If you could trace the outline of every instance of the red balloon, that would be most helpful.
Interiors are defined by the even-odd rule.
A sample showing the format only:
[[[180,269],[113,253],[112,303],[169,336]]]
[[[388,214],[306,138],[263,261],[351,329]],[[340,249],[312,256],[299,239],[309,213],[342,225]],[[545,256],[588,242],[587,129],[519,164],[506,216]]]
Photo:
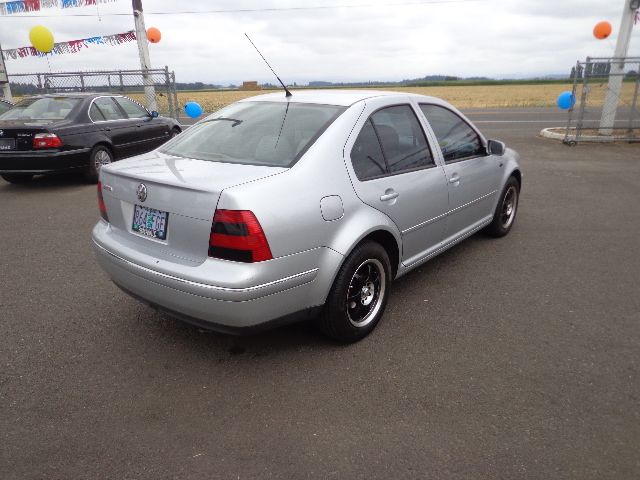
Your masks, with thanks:
[[[598,39],[602,40],[607,38],[611,35],[612,31],[612,26],[609,22],[605,21],[601,21],[595,25],[593,32],[594,36]]]
[[[152,43],[158,43],[161,39],[161,34],[160,30],[154,27],[150,27],[147,31],[147,36],[148,40]]]

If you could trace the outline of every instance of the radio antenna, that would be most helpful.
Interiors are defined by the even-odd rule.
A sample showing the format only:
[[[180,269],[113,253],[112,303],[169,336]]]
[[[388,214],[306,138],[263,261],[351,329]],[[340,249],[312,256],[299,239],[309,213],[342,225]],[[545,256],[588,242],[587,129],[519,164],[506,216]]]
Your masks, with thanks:
[[[254,43],[250,38],[246,32],[245,35],[255,49],[259,54],[270,69],[282,86],[285,91],[285,96],[287,97],[291,97],[292,93],[290,92],[271,66],[266,59],[259,50]]]

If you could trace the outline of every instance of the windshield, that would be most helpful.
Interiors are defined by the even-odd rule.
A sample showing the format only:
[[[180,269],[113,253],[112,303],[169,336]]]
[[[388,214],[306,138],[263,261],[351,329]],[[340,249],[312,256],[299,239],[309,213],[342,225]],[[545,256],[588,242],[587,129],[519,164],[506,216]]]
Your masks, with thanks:
[[[33,98],[25,99],[19,102],[10,110],[0,115],[0,120],[62,120],[66,118],[74,107],[80,102],[81,99],[61,97],[56,98],[52,97],[45,97],[43,98]]]
[[[192,127],[161,148],[162,152],[177,156],[210,161],[286,167],[292,166],[302,154],[346,108],[338,106],[285,102],[241,102],[222,109]]]

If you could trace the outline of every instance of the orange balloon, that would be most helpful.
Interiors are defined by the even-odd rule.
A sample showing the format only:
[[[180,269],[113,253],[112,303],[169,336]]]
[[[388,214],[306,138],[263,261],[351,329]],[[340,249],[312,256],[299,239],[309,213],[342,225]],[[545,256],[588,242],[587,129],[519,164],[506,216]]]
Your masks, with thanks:
[[[161,34],[160,30],[154,27],[150,27],[147,31],[147,36],[148,40],[152,43],[158,43],[161,39]]]
[[[609,22],[605,21],[601,21],[595,25],[593,32],[594,36],[598,39],[602,40],[607,38],[611,35],[612,31],[612,26]]]

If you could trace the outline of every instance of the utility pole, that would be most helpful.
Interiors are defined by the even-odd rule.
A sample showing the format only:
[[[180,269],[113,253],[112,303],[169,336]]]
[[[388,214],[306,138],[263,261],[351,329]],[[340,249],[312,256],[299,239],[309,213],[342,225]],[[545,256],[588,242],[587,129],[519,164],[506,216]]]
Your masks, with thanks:
[[[135,29],[140,59],[141,69],[145,71],[150,69],[151,65],[148,48],[148,42],[144,20],[142,2],[142,0],[132,0],[132,4],[135,24]],[[155,91],[153,80],[146,71],[143,76],[145,96],[149,110],[157,110]]]
[[[0,46],[0,85],[2,85],[4,98],[9,101],[12,101],[12,97],[10,87],[8,76],[4,61],[1,45]]]
[[[620,59],[625,59],[627,55],[634,23],[635,12],[640,8],[640,0],[625,0],[624,8],[616,45],[614,56],[617,59],[613,61],[610,73],[606,95],[601,118],[599,134],[604,135],[612,135],[624,76],[624,70],[625,62]]]

